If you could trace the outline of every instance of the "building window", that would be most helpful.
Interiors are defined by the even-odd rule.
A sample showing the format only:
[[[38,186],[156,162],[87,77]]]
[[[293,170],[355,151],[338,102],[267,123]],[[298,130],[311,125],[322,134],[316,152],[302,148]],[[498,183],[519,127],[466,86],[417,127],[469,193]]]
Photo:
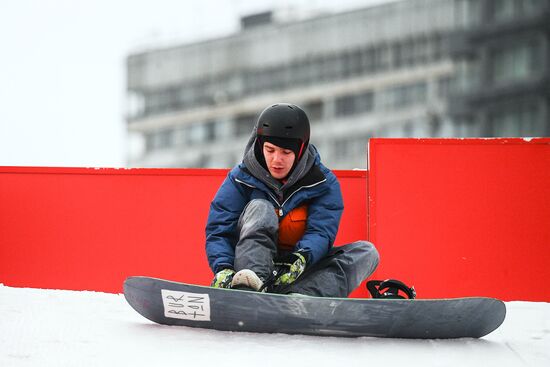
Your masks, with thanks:
[[[205,141],[210,142],[215,140],[217,136],[216,131],[216,122],[214,121],[209,121],[204,124],[205,134]]]
[[[335,110],[337,116],[345,116],[364,113],[372,110],[374,103],[374,95],[372,91],[368,91],[361,93],[357,94],[345,95],[337,98],[335,102],[336,104],[336,112]]]
[[[517,13],[518,7],[517,0],[498,0],[492,2],[493,8],[493,12],[492,16],[493,20],[497,22],[509,20],[514,18]]]
[[[455,7],[455,19],[458,25],[467,28],[476,25],[480,24],[481,20],[482,10],[482,6],[485,2],[477,0],[456,0]]]
[[[539,108],[534,104],[527,103],[522,105],[500,109],[489,114],[488,125],[488,135],[498,137],[520,137],[542,136],[546,133],[544,122],[539,112]]]
[[[463,117],[457,118],[453,121],[453,131],[454,129],[453,135],[456,137],[472,137],[481,136],[485,135],[481,133],[482,126],[478,123],[471,117]]]
[[[344,69],[344,74],[348,76],[353,76],[361,74],[362,70],[362,54],[361,50],[355,50],[346,54],[346,57]]]
[[[337,116],[341,116],[352,115],[354,112],[354,97],[351,95],[345,95],[347,96],[338,97],[336,100],[336,111],[335,111]]]
[[[419,65],[438,60],[442,57],[444,44],[447,40],[436,35],[431,37],[420,37],[413,39],[409,39],[403,42],[397,43],[392,47],[393,57],[393,67],[397,69],[405,67],[410,67],[415,65]]]
[[[394,67],[397,68],[405,67],[413,65],[415,60],[415,45],[412,39],[407,41],[394,45],[393,50],[393,57]]]
[[[141,114],[145,116],[209,105],[270,91],[299,87],[375,73],[437,61],[444,55],[446,38],[436,34],[430,34],[391,43],[384,42],[342,51],[326,52],[308,56],[265,68],[252,68],[233,74],[207,76],[183,83],[152,91],[143,92],[143,99],[137,107],[132,102],[131,110],[133,115]]]
[[[530,15],[539,14],[543,9],[544,11],[544,6],[547,5],[547,0],[524,0],[520,3],[522,12],[525,15]]]
[[[337,160],[341,160],[345,158],[349,155],[349,150],[350,146],[349,141],[348,139],[339,139],[334,142],[333,149],[333,154],[335,159]]]
[[[396,86],[387,89],[381,92],[379,104],[380,104],[382,108],[389,109],[396,109],[405,108],[417,104],[421,104],[427,102],[427,86],[426,81],[412,84]]]
[[[321,101],[312,101],[304,105],[304,110],[306,113],[310,121],[315,121],[320,120],[322,119],[323,111],[323,102]]]
[[[403,136],[406,137],[413,137],[414,135],[414,128],[413,123],[412,121],[408,121],[403,124]]]
[[[188,140],[187,138],[188,143],[193,144],[199,144],[205,141],[206,133],[206,129],[204,124],[200,123],[196,123],[190,126],[189,125],[188,134]]]
[[[454,78],[452,80],[452,84],[451,88],[453,92],[466,93],[477,88],[481,82],[481,65],[479,61],[475,60],[466,59],[462,60],[456,61],[456,70]]]
[[[384,71],[390,69],[391,63],[391,49],[389,45],[383,44],[375,48],[375,56],[374,54],[375,62],[375,71]]]
[[[452,84],[450,76],[446,76],[439,78],[437,81],[437,94],[439,99],[443,100],[448,98],[450,94],[451,90],[451,84]]]
[[[536,47],[534,43],[525,43],[516,46],[503,49],[499,49],[492,52],[491,58],[492,82],[497,85],[524,79],[530,77],[534,72],[536,67]]]
[[[542,10],[544,6],[545,0],[496,0],[492,2],[492,10],[491,19],[496,22],[504,22],[531,15],[536,14]]]
[[[235,117],[235,136],[251,135],[256,119],[256,114],[243,114]]]
[[[153,135],[150,133],[146,133],[144,134],[145,144],[145,148],[146,152],[151,152],[153,149]]]
[[[343,137],[335,140],[333,144],[333,152],[335,160],[354,160],[360,157],[364,157],[366,154],[368,141],[372,136],[371,131],[366,133],[361,133],[348,137]]]
[[[376,69],[375,49],[371,47],[371,48],[367,49],[362,52],[362,68],[365,74],[366,73],[371,73],[375,71]]]
[[[170,129],[161,130],[152,132],[145,134],[145,143],[146,151],[150,152],[153,151],[160,150],[172,147],[174,144],[174,130]]]
[[[179,97],[179,90],[172,88],[167,88],[144,94],[144,103],[143,114],[146,115],[158,114],[163,113],[169,111],[176,110],[180,106]]]
[[[437,113],[433,112],[429,112],[428,115],[428,122],[429,136],[432,137],[437,137],[441,136],[442,132],[442,120],[441,116]]]

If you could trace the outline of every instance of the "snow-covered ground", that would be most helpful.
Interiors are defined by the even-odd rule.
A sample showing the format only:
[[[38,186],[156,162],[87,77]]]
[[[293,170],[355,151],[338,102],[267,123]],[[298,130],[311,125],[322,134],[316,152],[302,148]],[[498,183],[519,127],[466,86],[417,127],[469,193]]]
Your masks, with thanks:
[[[123,296],[103,293],[15,288],[0,285],[0,366],[133,366],[213,366],[217,367],[250,366],[304,367],[309,366],[371,366],[375,365],[426,366],[550,366],[550,303],[507,302],[507,319],[498,330],[481,339],[435,340],[411,340],[368,338],[341,338],[222,332],[182,327],[172,327],[156,325],[137,314],[126,302]]]

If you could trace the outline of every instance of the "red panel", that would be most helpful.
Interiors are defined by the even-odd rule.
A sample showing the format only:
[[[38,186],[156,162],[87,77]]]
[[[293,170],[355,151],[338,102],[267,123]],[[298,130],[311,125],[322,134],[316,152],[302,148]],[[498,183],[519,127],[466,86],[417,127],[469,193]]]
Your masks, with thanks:
[[[208,285],[212,277],[204,251],[204,230],[210,202],[228,170],[166,169],[103,169],[67,168],[0,167],[0,282],[12,286],[120,292],[123,279],[130,275],[145,275]],[[346,208],[337,244],[366,238],[366,171],[339,171],[338,175],[346,198]]]
[[[380,278],[394,277],[415,285],[421,298],[466,296],[493,296],[508,300],[550,301],[550,177],[550,139],[371,139],[369,151],[369,236],[381,253],[381,265],[375,275]]]
[[[368,236],[367,231],[367,171],[342,171],[335,171],[341,186],[342,193],[344,200],[344,209],[338,233],[335,242],[336,246],[360,240],[366,240]]]
[[[97,290],[119,292],[123,278],[131,273],[178,279],[184,278],[190,282],[204,282],[210,275],[207,267],[198,265],[205,262],[203,228],[208,209],[207,198],[212,197],[225,175],[226,171],[166,170],[117,170],[25,168],[4,169],[0,179],[2,210],[0,217],[2,239],[0,274],[1,281],[8,285],[52,288]]]
[[[335,171],[338,177],[341,185],[342,194],[344,199],[344,209],[337,237],[335,241],[336,246],[353,242],[359,240],[365,240],[368,238],[367,215],[367,171]],[[364,282],[350,295],[351,297],[364,298],[369,297]]]

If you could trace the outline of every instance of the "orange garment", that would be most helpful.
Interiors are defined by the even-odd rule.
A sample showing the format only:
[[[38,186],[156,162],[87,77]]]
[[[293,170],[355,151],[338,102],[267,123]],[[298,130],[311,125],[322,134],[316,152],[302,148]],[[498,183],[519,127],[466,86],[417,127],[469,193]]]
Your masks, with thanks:
[[[303,205],[292,210],[279,222],[278,241],[278,248],[284,250],[292,250],[296,244],[303,236],[306,230],[308,210],[307,205]]]

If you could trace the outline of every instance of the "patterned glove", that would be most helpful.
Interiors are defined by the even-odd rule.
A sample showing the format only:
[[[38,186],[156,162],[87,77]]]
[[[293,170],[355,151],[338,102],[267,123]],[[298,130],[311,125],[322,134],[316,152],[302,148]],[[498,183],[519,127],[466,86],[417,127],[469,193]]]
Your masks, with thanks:
[[[304,253],[298,252],[294,252],[277,258],[274,260],[275,266],[279,269],[278,273],[279,273],[278,277],[274,284],[277,285],[288,285],[294,282],[304,271],[307,263],[306,258]]]
[[[218,272],[215,276],[211,283],[211,287],[218,288],[231,288],[231,283],[235,272],[233,269],[227,268]]]

